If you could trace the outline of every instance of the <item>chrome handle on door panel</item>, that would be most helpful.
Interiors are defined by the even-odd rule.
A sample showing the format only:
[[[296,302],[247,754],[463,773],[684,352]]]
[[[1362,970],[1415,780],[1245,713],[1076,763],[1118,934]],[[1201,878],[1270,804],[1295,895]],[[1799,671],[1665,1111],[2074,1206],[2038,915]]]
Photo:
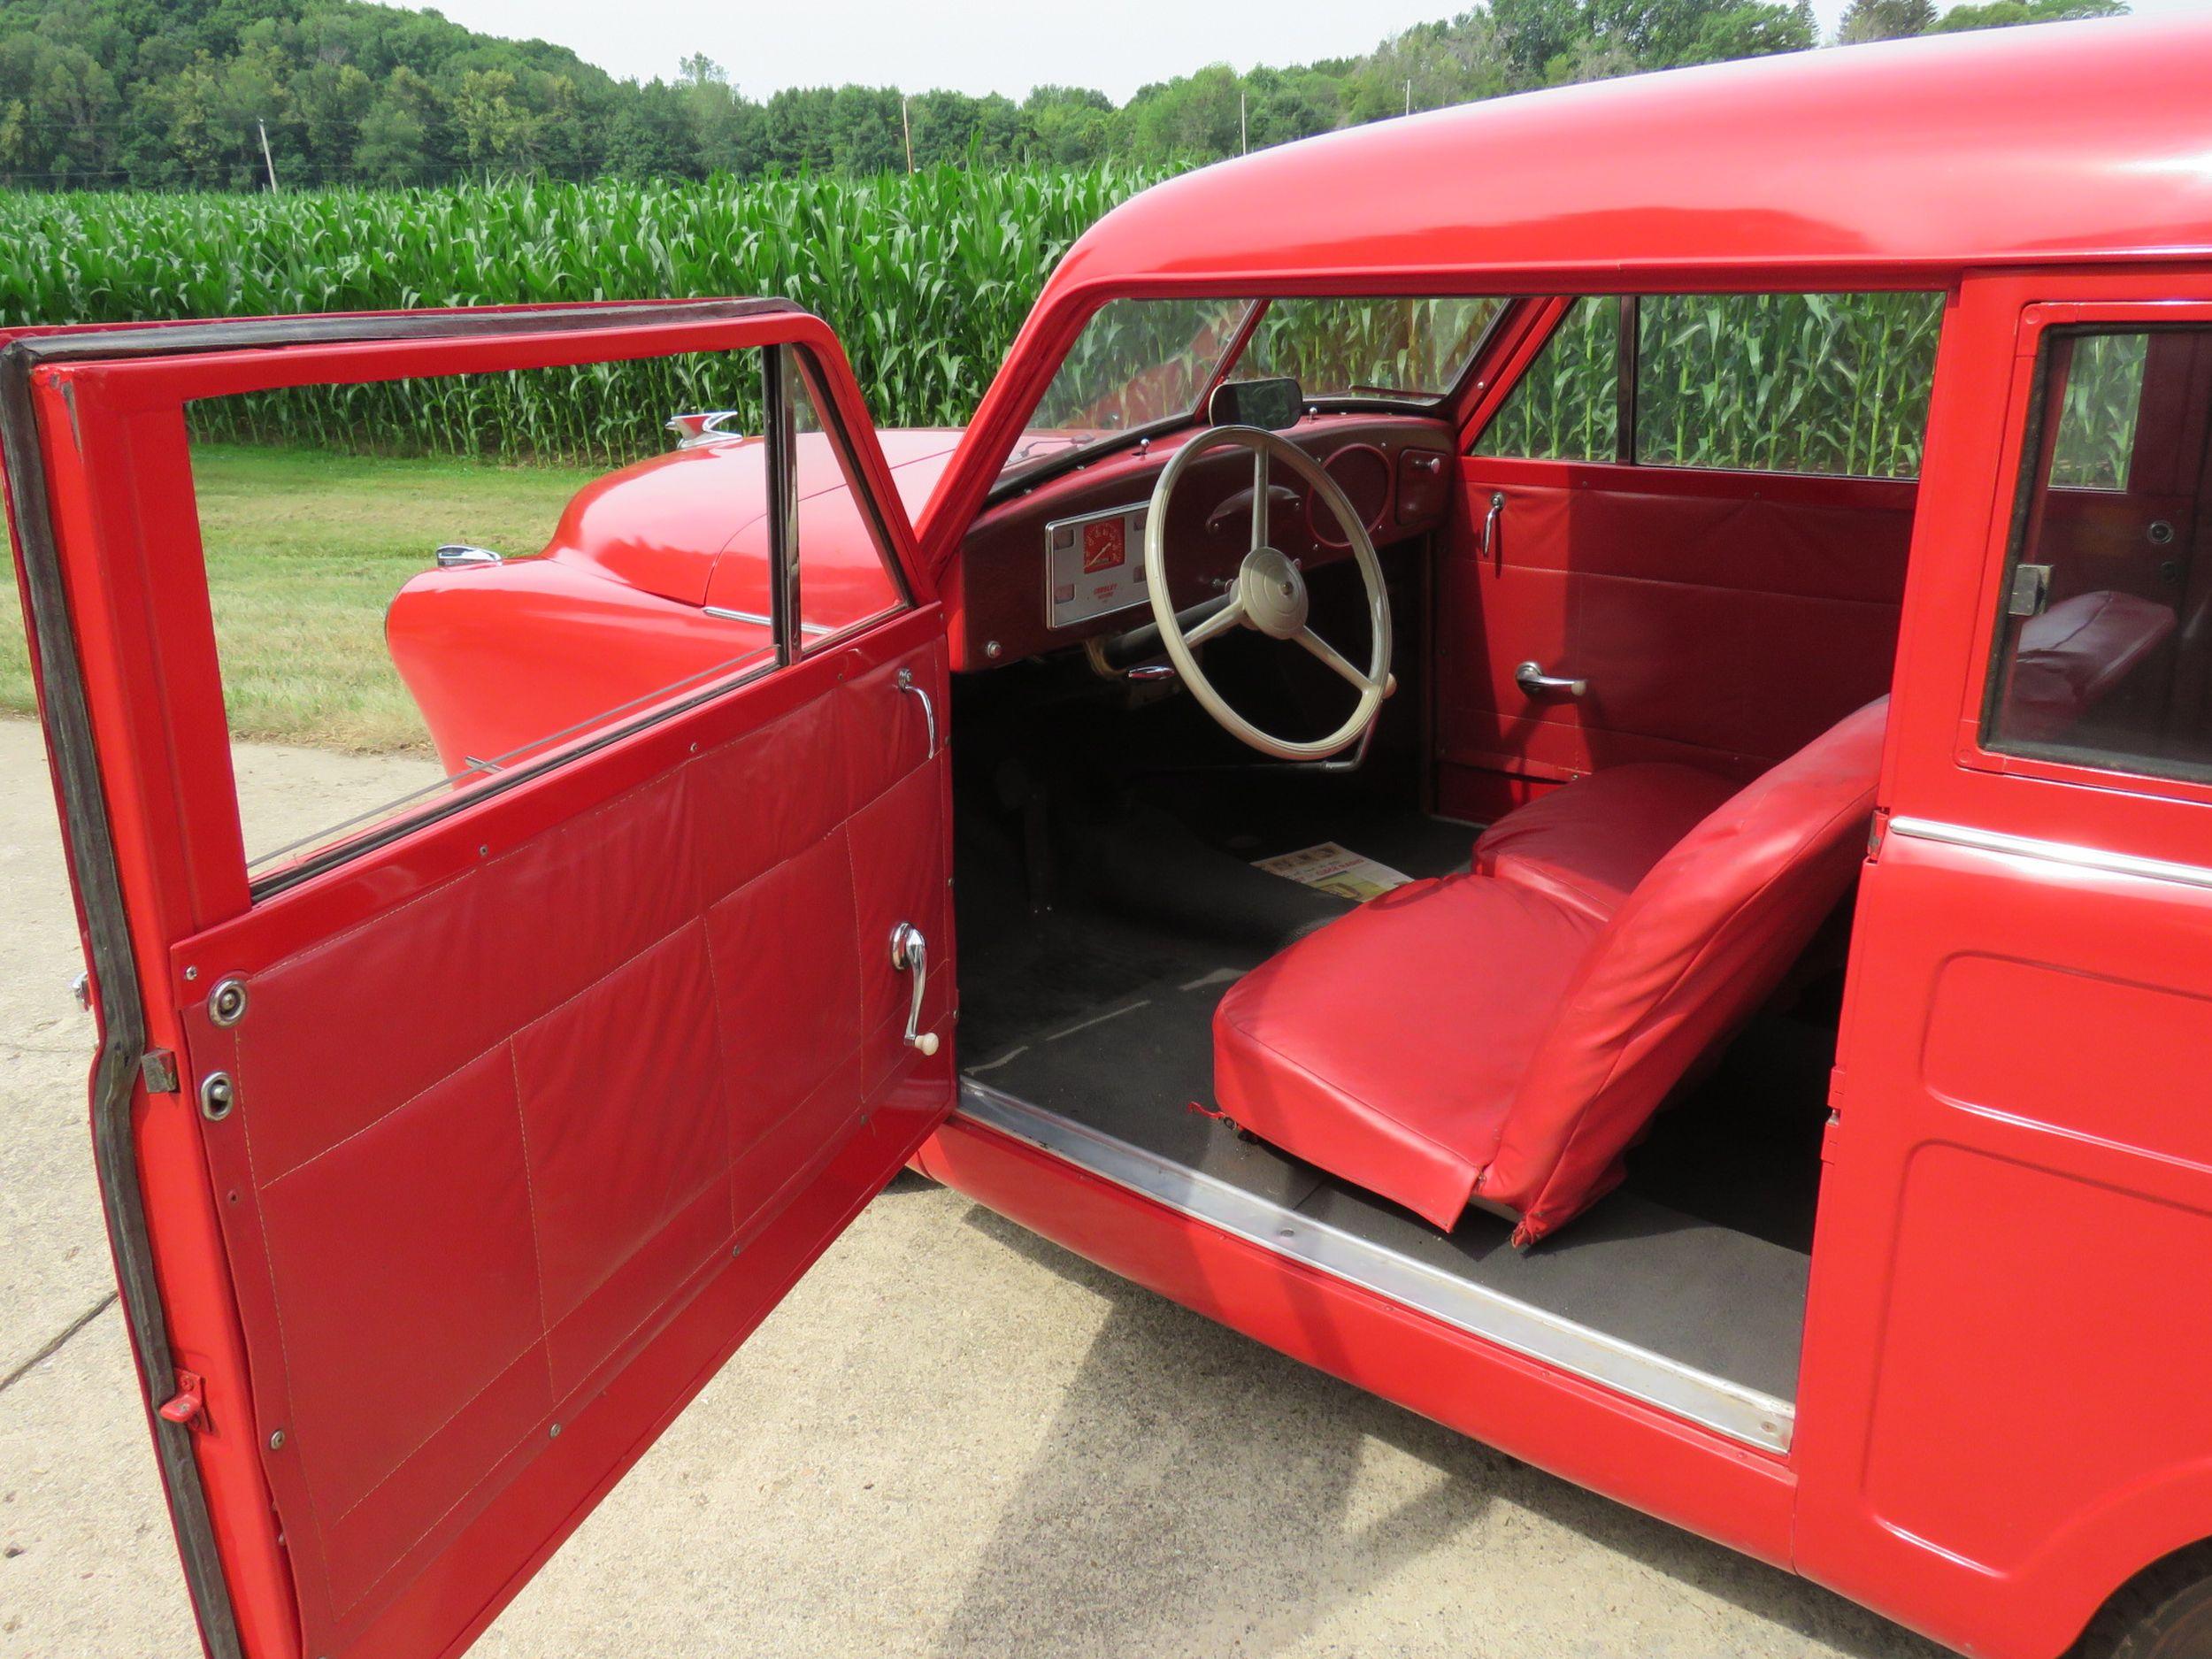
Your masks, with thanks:
[[[1504,494],[1501,491],[1493,493],[1484,523],[1480,546],[1480,556],[1486,560],[1493,557],[1496,541],[1496,533],[1507,502]]]
[[[902,922],[893,928],[889,941],[893,966],[911,975],[911,998],[903,1041],[926,1056],[936,1054],[940,1039],[933,1033],[918,1032],[926,983],[926,941],[921,931],[910,922]]]
[[[1517,664],[1514,676],[1516,682],[1525,694],[1531,697],[1559,694],[1576,698],[1583,697],[1588,690],[1587,679],[1553,676],[1545,672],[1540,664],[1532,660]]]
[[[938,747],[937,722],[933,702],[926,689],[915,683],[911,670],[902,667],[897,672],[896,685],[899,691],[913,695],[920,699],[926,716],[928,742],[927,758],[933,759]]]

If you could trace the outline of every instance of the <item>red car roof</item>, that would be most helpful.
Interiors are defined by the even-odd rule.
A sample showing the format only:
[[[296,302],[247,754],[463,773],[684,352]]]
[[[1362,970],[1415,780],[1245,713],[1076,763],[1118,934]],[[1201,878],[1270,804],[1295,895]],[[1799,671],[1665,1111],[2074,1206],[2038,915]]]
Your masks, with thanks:
[[[1969,265],[2198,255],[2212,250],[2212,17],[2038,26],[1809,52],[1523,95],[1360,127],[1209,167],[1151,188],[1109,214],[1074,246],[1048,284],[1041,310],[1078,288],[1154,278],[1285,290],[1355,271],[1379,288],[1455,271],[1502,273],[1607,270],[1671,281],[1700,271],[1924,272]]]

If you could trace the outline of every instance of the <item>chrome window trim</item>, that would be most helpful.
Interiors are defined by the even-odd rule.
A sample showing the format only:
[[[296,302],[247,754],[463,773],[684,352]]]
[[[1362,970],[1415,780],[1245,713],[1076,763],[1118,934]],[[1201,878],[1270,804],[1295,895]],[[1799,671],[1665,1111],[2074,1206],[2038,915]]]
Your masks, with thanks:
[[[2070,867],[2212,889],[2212,867],[2157,859],[2073,843],[2052,841],[1920,818],[1899,817],[1889,820],[1888,833],[1913,839],[2063,864]]]
[[[1363,1288],[1526,1357],[1537,1360],[1763,1451],[1786,1455],[1793,1432],[1794,1403],[1704,1372],[1486,1286],[1471,1283],[1295,1210],[1033,1105],[969,1078],[963,1078],[957,1114],[1080,1167],[1087,1172],[1271,1252]]]

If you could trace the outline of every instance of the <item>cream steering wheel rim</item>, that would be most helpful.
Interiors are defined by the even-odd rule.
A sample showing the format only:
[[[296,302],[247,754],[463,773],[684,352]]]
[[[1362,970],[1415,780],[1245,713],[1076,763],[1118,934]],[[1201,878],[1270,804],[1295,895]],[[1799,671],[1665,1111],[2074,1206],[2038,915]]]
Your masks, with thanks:
[[[1356,742],[1377,717],[1394,684],[1389,672],[1392,641],[1387,592],[1371,535],[1335,480],[1299,447],[1267,428],[1225,424],[1201,433],[1182,447],[1164,469],[1148,503],[1143,552],[1149,603],[1168,659],[1192,695],[1225,730],[1263,754],[1287,762],[1330,759]],[[1254,455],[1252,537],[1227,607],[1185,634],[1179,622],[1170,591],[1165,557],[1167,509],[1178,485],[1197,458],[1225,446],[1242,448]],[[1303,647],[1360,691],[1354,710],[1334,732],[1318,740],[1294,741],[1267,733],[1234,710],[1204,676],[1192,648],[1240,626]],[[1365,590],[1372,646],[1371,664],[1363,672],[1306,625],[1307,595],[1302,572],[1270,543],[1269,462],[1271,457],[1307,482],[1338,522],[1356,560]]]

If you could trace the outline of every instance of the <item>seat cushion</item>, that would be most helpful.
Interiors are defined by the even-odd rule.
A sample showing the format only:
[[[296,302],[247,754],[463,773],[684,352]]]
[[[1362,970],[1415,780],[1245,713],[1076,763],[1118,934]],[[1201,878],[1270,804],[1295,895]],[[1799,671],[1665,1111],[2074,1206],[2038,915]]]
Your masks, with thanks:
[[[2003,708],[2007,736],[2046,742],[2062,737],[2119,686],[2176,632],[2177,616],[2170,607],[2126,593],[2101,590],[2075,595],[2024,622],[2020,628]]]
[[[1620,1157],[1692,1064],[1767,998],[1852,884],[1865,856],[1888,707],[1886,697],[1860,710],[1750,784],[1700,823],[1657,863],[1594,942],[1524,1072],[1495,1154],[1478,1185],[1480,1198],[1521,1214],[1517,1239],[1526,1243],[1571,1218],[1618,1179]]]
[[[1222,999],[1213,1021],[1217,1102],[1234,1121],[1272,1144],[1450,1228],[1464,1208],[1478,1171],[1489,1162],[1525,1066],[1601,924],[1589,911],[1536,887],[1464,873],[1412,883],[1371,901],[1248,972]]]
[[[1687,766],[1650,762],[1627,764],[1599,772],[1531,801],[1505,816],[1478,839],[1473,850],[1473,870],[1544,892],[1600,919],[1609,919],[1647,872],[1697,824],[1738,790],[1736,781]]]

